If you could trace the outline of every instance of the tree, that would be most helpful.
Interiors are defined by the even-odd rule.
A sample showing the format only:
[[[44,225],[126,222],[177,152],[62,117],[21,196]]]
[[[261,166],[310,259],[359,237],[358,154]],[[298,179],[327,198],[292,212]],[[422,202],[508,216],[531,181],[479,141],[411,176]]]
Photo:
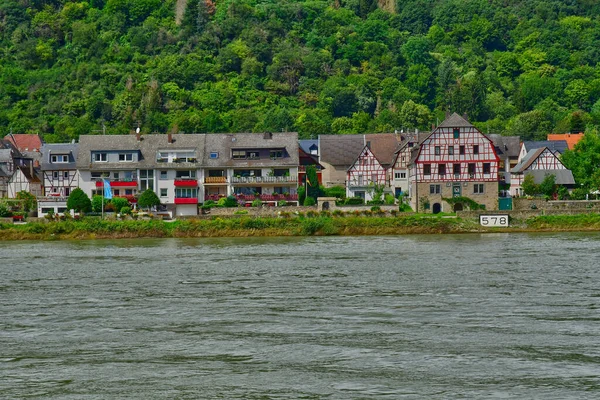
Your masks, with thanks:
[[[532,196],[538,193],[539,193],[538,185],[536,184],[535,183],[533,175],[526,175],[521,186],[525,195]]]
[[[79,188],[75,188],[71,193],[68,198],[67,203],[67,209],[71,209],[77,212],[82,213],[90,211],[92,207],[91,201],[85,192]]]
[[[312,198],[316,201],[317,198],[322,195],[318,180],[316,169],[314,165],[308,165],[306,168],[307,190],[307,198]]]
[[[142,193],[139,198],[137,203],[139,207],[143,208],[148,209],[152,207],[160,205],[160,200],[156,194],[152,189],[148,189]]]
[[[17,193],[16,198],[17,199],[22,201],[22,211],[27,212],[36,209],[37,205],[37,201],[35,195],[32,194],[26,191],[21,191]]]
[[[546,174],[544,178],[538,187],[538,191],[543,194],[550,197],[554,195],[556,191],[557,186],[555,182],[556,178],[554,174]]]

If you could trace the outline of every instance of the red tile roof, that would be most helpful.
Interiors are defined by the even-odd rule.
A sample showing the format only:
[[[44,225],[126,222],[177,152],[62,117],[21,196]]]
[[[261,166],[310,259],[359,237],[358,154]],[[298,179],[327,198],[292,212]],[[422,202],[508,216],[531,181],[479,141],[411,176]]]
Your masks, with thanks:
[[[569,150],[573,150],[574,146],[583,138],[584,134],[585,133],[569,134],[548,134],[548,138],[546,138],[550,141],[558,141],[563,140],[567,142],[568,148]]]
[[[42,145],[42,141],[39,135],[35,134],[10,134],[5,136],[5,140],[10,141],[20,151],[39,151]]]

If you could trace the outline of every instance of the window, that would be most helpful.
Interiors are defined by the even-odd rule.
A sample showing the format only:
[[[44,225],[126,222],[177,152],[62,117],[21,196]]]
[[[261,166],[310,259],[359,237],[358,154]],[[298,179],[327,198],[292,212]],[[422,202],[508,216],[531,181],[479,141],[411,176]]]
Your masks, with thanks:
[[[476,167],[475,163],[469,163],[468,166],[468,173],[470,178],[474,178],[475,174],[475,171]]]
[[[93,160],[96,162],[106,162],[107,160],[107,153],[94,153],[93,156]]]
[[[70,194],[70,188],[64,188],[64,196],[68,197]]]
[[[64,171],[63,173],[63,177],[64,179],[68,179],[69,177],[69,173],[68,171]]]
[[[479,153],[479,145],[474,145],[473,148],[473,153],[474,155],[478,155]]]
[[[406,173],[402,172],[396,172],[395,175],[395,179],[405,179],[406,177]]]
[[[133,189],[125,189],[125,195],[133,195],[134,193]]]
[[[245,159],[246,157],[246,152],[242,150],[233,150],[232,153],[232,158],[235,159]]]
[[[119,161],[122,162],[129,161],[133,161],[133,154],[131,153],[120,153],[119,156]]]
[[[270,157],[271,159],[282,158],[283,156],[283,151],[281,150],[271,150],[270,153]]]
[[[176,171],[176,179],[195,179],[196,177],[196,170],[184,170],[180,171]]]
[[[59,179],[59,173],[58,171],[54,171],[53,174],[53,179]]]
[[[486,174],[490,174],[491,172],[491,164],[489,163],[483,163],[483,173]]]
[[[461,171],[461,164],[453,164],[453,173],[456,175],[460,175]]]
[[[474,187],[474,194],[483,194],[484,192],[484,184],[475,184]]]
[[[459,147],[459,155],[464,155],[465,153],[465,147],[466,146],[462,145],[460,146]]]
[[[250,159],[259,159],[259,152],[257,151],[250,151],[249,153],[248,151],[247,157]]]
[[[441,150],[440,146],[435,146],[434,150],[434,154],[436,155],[440,155],[441,154]]]
[[[460,129],[458,128],[454,128],[453,131],[453,138],[455,139],[459,139],[460,137]]]
[[[360,175],[358,177],[358,185],[361,186],[364,184],[363,181],[363,177],[364,176]]]
[[[51,162],[54,163],[67,163],[68,161],[68,155],[52,155],[51,158]]]
[[[176,188],[175,191],[175,197],[178,198],[197,198],[198,189],[196,188]]]
[[[431,165],[429,164],[424,164],[423,169],[424,176],[425,175],[431,175]]]
[[[166,188],[161,188],[160,191],[160,197],[167,197],[168,195],[168,189]]]
[[[448,149],[448,155],[454,155],[454,146],[449,146]]]
[[[164,180],[168,179],[168,171],[161,170],[160,173],[160,180]]]
[[[394,177],[396,179],[401,179],[400,176],[401,173],[397,172],[395,172]]]
[[[217,152],[211,152],[210,155],[210,159],[218,159],[219,153]]]
[[[376,183],[378,182],[378,175],[375,173],[374,172],[371,176],[371,182]]]
[[[430,185],[430,194],[440,194],[441,192],[441,185],[437,184],[435,185]]]
[[[414,143],[413,142],[409,142],[408,145],[409,149],[410,148],[414,147]]]
[[[148,189],[154,190],[154,170],[140,170],[140,188],[141,192],[142,192]]]
[[[407,178],[406,177],[406,173],[402,172],[404,173],[400,173],[400,177],[403,179]]]
[[[439,164],[438,167],[438,174],[441,176],[445,176],[446,172],[446,165],[444,164]]]

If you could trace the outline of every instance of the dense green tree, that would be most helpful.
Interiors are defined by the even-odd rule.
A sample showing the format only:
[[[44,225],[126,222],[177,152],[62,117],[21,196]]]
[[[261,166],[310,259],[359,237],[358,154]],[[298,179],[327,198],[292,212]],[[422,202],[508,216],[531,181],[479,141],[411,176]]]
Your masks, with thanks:
[[[67,200],[66,208],[70,210],[74,210],[77,212],[82,213],[90,211],[92,207],[91,201],[85,192],[81,188],[77,188],[72,191]]]
[[[148,209],[152,207],[160,205],[160,200],[156,194],[152,189],[146,189],[140,196],[137,203],[140,208],[144,209]]]

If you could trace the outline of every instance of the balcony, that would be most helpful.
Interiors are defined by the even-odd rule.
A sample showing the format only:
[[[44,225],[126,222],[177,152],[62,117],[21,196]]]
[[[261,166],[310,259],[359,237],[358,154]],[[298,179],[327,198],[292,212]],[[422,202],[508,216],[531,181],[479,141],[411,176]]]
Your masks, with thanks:
[[[111,187],[136,188],[137,188],[138,185],[137,181],[109,181]],[[103,180],[97,180],[96,183],[96,188],[100,188],[104,186]]]
[[[249,176],[247,177],[232,177],[232,183],[251,184],[262,183],[274,183],[272,184],[281,183],[295,183],[298,181],[297,176]]]
[[[197,187],[199,182],[195,179],[175,179],[174,182],[174,186],[177,187]]]
[[[205,177],[204,183],[207,184],[222,184],[227,183],[227,177],[221,176],[217,176],[219,177]]]
[[[175,198],[174,200],[175,204],[198,204],[198,198]]]

